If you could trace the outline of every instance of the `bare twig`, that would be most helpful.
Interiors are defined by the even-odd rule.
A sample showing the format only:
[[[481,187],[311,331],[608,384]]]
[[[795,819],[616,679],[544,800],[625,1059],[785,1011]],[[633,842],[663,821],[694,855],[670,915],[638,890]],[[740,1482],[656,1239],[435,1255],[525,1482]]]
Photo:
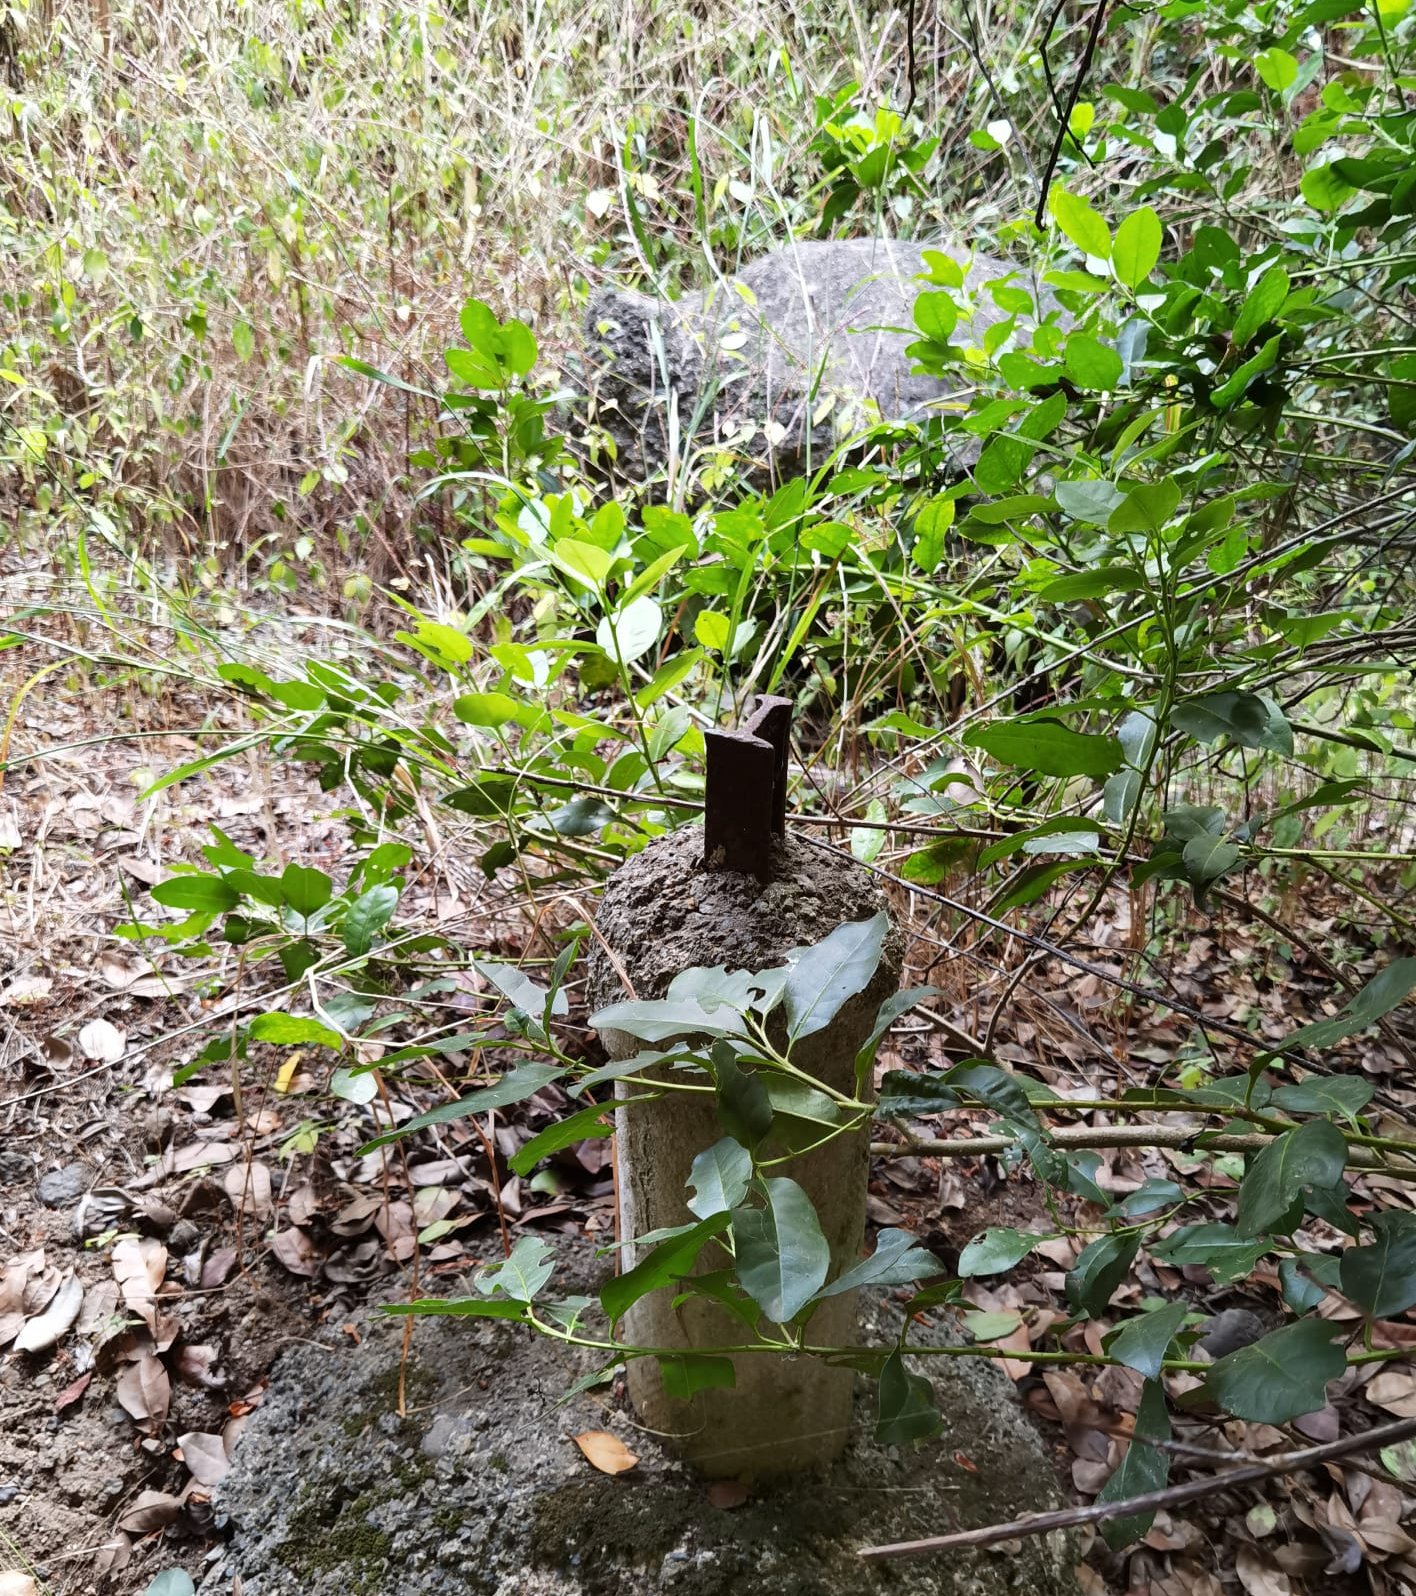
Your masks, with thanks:
[[[1274,1138],[1268,1133],[1208,1133],[1201,1127],[1149,1123],[1101,1126],[1071,1125],[1056,1127],[1049,1132],[1050,1141],[1061,1148],[1084,1149],[1127,1147],[1170,1148],[1195,1151],[1258,1152],[1271,1144]],[[1020,1143],[1015,1135],[996,1134],[973,1137],[871,1143],[872,1156],[973,1157],[1009,1151]],[[1367,1146],[1348,1144],[1348,1162],[1356,1167],[1416,1177],[1416,1163],[1403,1159],[1387,1159]]]
[[[1124,1500],[1028,1516],[1006,1523],[921,1540],[861,1548],[859,1557],[871,1562],[909,1559],[965,1547],[975,1547],[1184,1505],[1238,1486],[1259,1483],[1309,1469],[1332,1460],[1370,1451],[1416,1436],[1416,1420],[1406,1418],[1357,1434],[1201,1479],[1189,1481]]]

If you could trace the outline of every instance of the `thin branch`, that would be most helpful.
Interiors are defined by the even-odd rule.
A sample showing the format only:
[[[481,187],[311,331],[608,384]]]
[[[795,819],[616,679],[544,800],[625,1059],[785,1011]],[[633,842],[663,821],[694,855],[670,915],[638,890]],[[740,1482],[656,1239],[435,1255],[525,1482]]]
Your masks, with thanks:
[[[1259,1483],[1416,1437],[1416,1419],[1404,1419],[1361,1433],[1219,1474],[1150,1492],[1130,1499],[1028,1516],[1008,1523],[919,1540],[864,1548],[858,1554],[864,1561],[877,1562],[910,1559],[965,1547],[974,1547],[1181,1506],[1244,1485]]]
[[[1071,1125],[1052,1128],[1048,1140],[1059,1147],[1075,1149],[1131,1148],[1171,1148],[1186,1151],[1258,1152],[1271,1144],[1275,1137],[1264,1133],[1209,1133],[1200,1127],[1147,1124],[1100,1126]],[[872,1142],[870,1150],[873,1157],[973,1157],[1009,1151],[1020,1144],[1016,1136],[995,1134],[968,1138],[910,1140],[902,1143]],[[1416,1164],[1404,1159],[1386,1160],[1369,1147],[1348,1144],[1348,1163],[1356,1167],[1416,1177]]]

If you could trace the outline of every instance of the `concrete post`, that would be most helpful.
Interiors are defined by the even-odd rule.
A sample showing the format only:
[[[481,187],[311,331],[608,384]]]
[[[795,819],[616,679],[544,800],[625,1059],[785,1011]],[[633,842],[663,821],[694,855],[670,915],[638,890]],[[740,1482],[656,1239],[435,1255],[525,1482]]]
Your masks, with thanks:
[[[608,947],[591,953],[589,997],[592,1011],[628,997],[620,971],[640,999],[660,999],[680,971],[705,965],[755,971],[782,965],[791,949],[818,942],[843,923],[868,919],[887,906],[875,879],[844,854],[774,835],[764,881],[751,871],[714,868],[705,858],[705,832],[696,826],[661,837],[609,878],[596,921]],[[705,1390],[686,1402],[667,1396],[655,1360],[634,1360],[628,1374],[630,1397],[644,1425],[665,1436],[700,1470],[714,1476],[763,1475],[831,1462],[847,1444],[852,1404],[854,1371],[816,1360],[763,1353],[737,1356],[735,1388]],[[616,1138],[622,1237],[692,1222],[685,1185],[695,1156],[725,1134],[712,1107],[682,1092],[620,1112]],[[832,1277],[861,1256],[864,1235],[869,1137],[862,1133],[842,1135],[776,1171],[797,1181],[812,1199],[832,1252]],[[854,1061],[884,1000],[898,988],[904,938],[892,925],[879,967],[866,990],[847,1002],[831,1024],[793,1049],[793,1062],[830,1087],[854,1095]],[[628,1343],[694,1350],[743,1340],[742,1325],[714,1303],[696,1297],[674,1310],[671,1292],[660,1289],[630,1308],[624,1328]],[[810,1339],[819,1344],[849,1344],[857,1339],[854,1293],[827,1299],[810,1319]],[[629,1057],[645,1044],[610,1030],[602,1037],[613,1058]]]

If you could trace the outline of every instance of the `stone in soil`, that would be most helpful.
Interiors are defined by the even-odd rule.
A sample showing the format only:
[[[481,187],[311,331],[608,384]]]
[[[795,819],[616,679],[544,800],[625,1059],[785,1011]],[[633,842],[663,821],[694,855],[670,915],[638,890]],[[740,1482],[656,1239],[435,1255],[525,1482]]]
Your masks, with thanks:
[[[38,1199],[46,1206],[56,1208],[67,1207],[78,1201],[88,1188],[93,1178],[89,1169],[83,1163],[73,1163],[46,1174],[40,1178],[37,1188]]]
[[[1028,1539],[1008,1549],[877,1566],[859,1562],[859,1547],[1000,1521],[1059,1505],[1053,1470],[1005,1375],[980,1359],[929,1359],[945,1426],[942,1436],[918,1448],[880,1448],[871,1437],[873,1390],[861,1382],[851,1445],[837,1465],[756,1488],[735,1511],[712,1507],[706,1483],[630,1423],[608,1386],[561,1401],[570,1385],[594,1366],[580,1353],[497,1321],[432,1319],[419,1322],[404,1377],[407,1418],[397,1416],[402,1324],[376,1321],[358,1345],[300,1346],[286,1355],[243,1438],[217,1501],[234,1525],[234,1539],[200,1587],[201,1595],[306,1596],[682,1596],[1007,1596],[1077,1596],[1071,1545],[1064,1537]],[[585,1430],[611,1430],[640,1458],[636,1469],[613,1478],[593,1471],[569,1438]],[[898,1333],[898,1310],[877,1298],[866,1311],[872,1341]]]
[[[0,1152],[0,1188],[28,1182],[34,1178],[34,1161],[28,1154],[12,1151]]]

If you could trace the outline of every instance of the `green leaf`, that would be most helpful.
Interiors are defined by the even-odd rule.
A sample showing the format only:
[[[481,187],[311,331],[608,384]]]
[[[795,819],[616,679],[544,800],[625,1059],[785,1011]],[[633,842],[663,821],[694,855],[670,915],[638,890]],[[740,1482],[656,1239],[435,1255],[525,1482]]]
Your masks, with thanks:
[[[1117,229],[1111,255],[1113,269],[1118,280],[1126,287],[1134,289],[1146,280],[1158,262],[1163,242],[1163,232],[1158,216],[1152,208],[1146,206],[1127,216]]]
[[[1188,878],[1198,889],[1221,877],[1237,863],[1241,855],[1239,846],[1212,834],[1204,834],[1187,841],[1182,854],[1182,861]]]
[[[345,1040],[339,1032],[312,1018],[292,1015],[281,1012],[268,1012],[253,1018],[248,1031],[249,1040],[284,1046],[318,1045],[338,1050],[344,1048]]]
[[[420,1299],[407,1303],[379,1305],[379,1312],[396,1316],[439,1316],[493,1318],[524,1320],[527,1313],[528,1303],[504,1298]]]
[[[932,1384],[927,1378],[909,1372],[899,1351],[894,1351],[884,1360],[879,1377],[877,1395],[878,1405],[875,1438],[880,1445],[902,1445],[930,1438],[939,1432],[942,1421],[935,1403]]]
[[[751,1155],[743,1145],[732,1137],[725,1137],[694,1157],[688,1182],[694,1193],[686,1205],[698,1219],[706,1219],[720,1213],[730,1212],[742,1204],[750,1183],[753,1167]]]
[[[1276,93],[1281,93],[1291,87],[1297,80],[1299,68],[1296,58],[1281,47],[1273,46],[1257,52],[1254,57],[1255,67],[1265,86]]]
[[[368,888],[352,903],[346,913],[340,928],[345,949],[352,957],[361,957],[370,951],[379,933],[392,917],[399,900],[399,890],[385,883]]]
[[[1043,1235],[1023,1232],[1008,1228],[990,1228],[975,1236],[964,1248],[959,1258],[958,1272],[961,1277],[968,1278],[1005,1272],[1013,1267],[1040,1242],[1047,1238]]]
[[[1204,1391],[1232,1416],[1277,1426],[1325,1406],[1327,1384],[1341,1375],[1346,1367],[1345,1350],[1333,1343],[1342,1326],[1311,1317],[1286,1326],[1218,1360],[1205,1378]]]
[[[457,1101],[436,1107],[373,1139],[359,1150],[362,1155],[422,1129],[502,1108],[524,1100],[565,1074],[565,1069],[549,1064],[533,1062],[519,1065],[494,1085],[480,1089]]]
[[[196,912],[220,913],[234,908],[239,901],[239,895],[235,888],[220,877],[202,874],[180,874],[156,884],[151,889],[151,897],[162,906]]]
[[[1123,361],[1115,349],[1088,334],[1074,333],[1067,340],[1064,362],[1068,375],[1079,388],[1106,391],[1114,389],[1121,381],[1124,370]]]
[[[283,870],[280,880],[286,904],[296,913],[307,919],[325,906],[330,900],[333,888],[330,877],[316,868],[290,864]]]
[[[571,538],[559,538],[549,551],[549,556],[553,564],[578,581],[596,590],[601,590],[614,563],[612,555],[595,545]]]
[[[1143,1386],[1131,1440],[1121,1461],[1096,1498],[1098,1503],[1123,1502],[1162,1488],[1169,1478],[1169,1456],[1162,1448],[1143,1444],[1147,1440],[1165,1441],[1170,1439],[1171,1433],[1163,1388],[1158,1380],[1148,1379]],[[1101,1521],[1100,1529],[1107,1544],[1114,1552],[1144,1536],[1152,1525],[1156,1513],[1150,1512]]]
[[[1126,1276],[1139,1248],[1140,1236],[1133,1232],[1114,1232],[1097,1238],[1083,1250],[1065,1280],[1067,1300],[1075,1313],[1095,1317],[1104,1311],[1111,1296]]]
[[[1237,349],[1243,350],[1281,310],[1289,294],[1290,279],[1286,270],[1280,265],[1273,265],[1265,272],[1247,293],[1234,325],[1231,339]]]
[[[1002,764],[1060,777],[1078,776],[1104,777],[1116,770],[1123,762],[1123,749],[1116,737],[1077,733],[1054,721],[1013,720],[970,730],[963,740],[966,745],[981,748]]]
[[[616,1030],[645,1041],[661,1043],[682,1037],[697,1036],[723,1037],[739,1017],[726,1008],[709,1011],[693,1000],[630,1000],[610,1005],[591,1016],[590,1025],[599,1031]]]
[[[938,993],[939,989],[929,986],[898,991],[883,1002],[868,1037],[857,1052],[855,1063],[855,1074],[858,1082],[865,1082],[875,1058],[879,1043],[896,1020],[915,1006]]]
[[[726,649],[732,633],[732,624],[729,616],[710,610],[706,610],[699,613],[694,622],[694,633],[697,641],[712,652],[722,653]]]
[[[1378,1238],[1372,1245],[1348,1249],[1340,1255],[1340,1280],[1343,1293],[1375,1318],[1389,1318],[1416,1305],[1416,1213],[1391,1211],[1372,1214],[1369,1223]]]
[[[1166,1353],[1172,1341],[1183,1325],[1189,1311],[1187,1303],[1176,1302],[1140,1315],[1125,1322],[1103,1342],[1106,1350],[1123,1364],[1152,1380],[1159,1378]]]
[[[1314,1188],[1330,1189],[1340,1183],[1347,1159],[1347,1145],[1341,1133],[1327,1120],[1314,1120],[1278,1136],[1254,1158],[1240,1186],[1235,1225],[1239,1236],[1255,1236],[1268,1233],[1276,1226],[1290,1228],[1299,1216],[1298,1203],[1303,1193]]]
[[[474,692],[459,696],[454,702],[453,711],[456,717],[466,724],[487,729],[495,729],[515,720],[522,708],[521,702],[504,692]]]
[[[704,1246],[728,1227],[728,1214],[717,1214],[683,1228],[657,1243],[629,1271],[606,1283],[600,1293],[601,1305],[612,1322],[617,1322],[632,1305],[653,1290],[666,1286],[691,1272]]]
[[[797,1183],[784,1177],[764,1181],[765,1208],[739,1207],[731,1217],[739,1280],[743,1288],[773,1323],[788,1324],[813,1299],[824,1283],[830,1266],[830,1250],[811,1200]]]
[[[1225,735],[1239,745],[1291,755],[1293,751],[1292,730],[1279,708],[1261,695],[1239,692],[1228,692],[1181,702],[1171,712],[1172,725],[1209,745]]]
[[[940,1262],[905,1230],[887,1229],[880,1232],[874,1253],[843,1272],[838,1279],[820,1291],[817,1296],[822,1299],[865,1287],[882,1287],[909,1283],[943,1272]]]
[[[496,961],[481,959],[473,959],[474,968],[519,1010],[536,1017],[543,1015],[550,995],[548,990],[535,983],[516,966]],[[563,988],[557,988],[551,1007],[552,1015],[563,1016],[569,1012],[568,998]]]
[[[1219,1222],[1184,1226],[1150,1248],[1156,1259],[1180,1266],[1197,1265],[1208,1269],[1218,1283],[1224,1284],[1248,1275],[1262,1255],[1269,1250],[1267,1239],[1257,1241],[1240,1236],[1233,1227]]]
[[[1314,1075],[1299,1083],[1280,1086],[1274,1090],[1271,1101],[1275,1107],[1294,1114],[1322,1114],[1353,1119],[1374,1095],[1374,1087],[1368,1082],[1356,1076],[1325,1077]]]
[[[950,294],[943,292],[926,292],[917,296],[912,313],[916,327],[929,339],[939,344],[948,344],[957,325],[959,316],[958,306]]]
[[[876,1118],[887,1118],[937,1114],[958,1106],[961,1099],[953,1087],[946,1083],[942,1075],[892,1069],[884,1075],[875,1112]]]
[[[628,665],[652,650],[663,629],[663,612],[655,599],[642,595],[624,605],[612,616],[603,616],[597,626],[596,641],[609,657]]]
[[[718,1117],[727,1134],[745,1147],[754,1148],[771,1129],[774,1113],[766,1087],[755,1071],[743,1071],[739,1065],[735,1048],[730,1042],[720,1041],[714,1045],[710,1055],[717,1094]]]
[[[486,1297],[500,1296],[522,1304],[532,1303],[548,1281],[555,1268],[554,1253],[547,1242],[537,1237],[521,1236],[514,1245],[509,1256],[501,1263],[478,1270],[473,1281],[475,1288]]]
[[[1314,1023],[1294,1033],[1262,1057],[1267,1059],[1296,1047],[1325,1048],[1338,1041],[1367,1029],[1402,1003],[1416,984],[1416,957],[1393,959],[1357,993],[1349,999],[1339,1014],[1330,1019]]]
[[[1110,257],[1112,248],[1111,235],[1104,220],[1087,201],[1068,192],[1058,184],[1054,184],[1049,194],[1049,211],[1067,237],[1089,256],[1105,260]]]
[[[340,1068],[332,1072],[329,1088],[331,1095],[341,1100],[361,1106],[370,1102],[378,1095],[378,1087],[373,1070]]]
[[[735,1370],[731,1359],[726,1356],[696,1353],[657,1356],[664,1392],[673,1399],[688,1400],[701,1390],[716,1388],[733,1388],[735,1384]]]
[[[179,1569],[169,1569],[157,1574],[144,1590],[143,1596],[195,1596],[195,1585],[189,1574]],[[238,323],[238,327],[246,324]]]
[[[513,1173],[524,1176],[545,1158],[562,1149],[590,1139],[609,1137],[613,1132],[613,1126],[604,1123],[604,1116],[613,1110],[607,1105],[592,1105],[555,1122],[530,1139],[507,1162]]]
[[[815,945],[797,950],[784,986],[783,997],[790,1042],[816,1033],[828,1026],[846,1002],[867,987],[878,968],[889,927],[889,915],[883,910],[868,920],[843,924]]]
[[[1165,526],[1178,508],[1181,496],[1180,485],[1169,477],[1158,481],[1139,483],[1128,490],[1124,499],[1112,512],[1108,519],[1108,529],[1114,533],[1137,532],[1145,533],[1157,531]]]

